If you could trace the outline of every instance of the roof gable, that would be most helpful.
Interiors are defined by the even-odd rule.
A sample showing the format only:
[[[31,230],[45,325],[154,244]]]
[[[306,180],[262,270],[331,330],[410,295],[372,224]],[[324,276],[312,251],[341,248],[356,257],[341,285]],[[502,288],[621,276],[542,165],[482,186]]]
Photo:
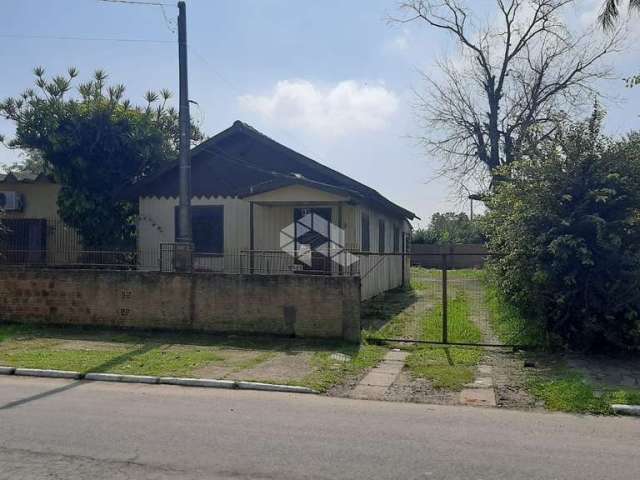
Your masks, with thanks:
[[[252,187],[270,182],[287,183],[295,184],[305,181],[345,191],[364,202],[378,208],[409,219],[417,218],[413,213],[391,202],[373,189],[311,159],[277,142],[244,123],[237,121],[230,127],[192,149],[192,195],[197,196],[223,195],[230,196],[245,194]],[[178,162],[174,162],[158,174],[134,187],[131,193],[136,196],[159,196],[174,197],[178,195]]]

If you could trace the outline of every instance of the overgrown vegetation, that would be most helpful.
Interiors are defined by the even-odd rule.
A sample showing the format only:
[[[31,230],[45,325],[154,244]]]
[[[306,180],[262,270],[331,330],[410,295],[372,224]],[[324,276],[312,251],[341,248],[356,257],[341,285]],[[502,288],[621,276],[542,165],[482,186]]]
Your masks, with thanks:
[[[477,348],[447,347],[420,345],[416,347],[407,358],[407,366],[412,376],[430,380],[435,388],[441,388],[451,390],[461,390],[464,385],[473,381],[475,372],[475,367],[483,356],[483,352]],[[450,342],[480,342],[482,338],[481,332],[471,318],[471,311],[468,299],[463,291],[458,291],[453,298],[448,299],[448,337]],[[442,305],[439,304],[428,311],[420,321],[421,332],[419,340],[436,341],[442,340]]]
[[[473,382],[475,374],[475,367],[483,356],[483,352],[476,348],[440,347],[421,347],[412,352],[407,359],[407,365],[413,377],[430,379],[434,387],[451,390],[461,390],[465,384]]]
[[[489,313],[490,324],[494,332],[502,343],[506,344],[533,347],[549,347],[543,326],[535,319],[526,319],[514,304],[505,299],[502,293],[490,282],[485,282],[486,302]]]
[[[532,394],[540,400],[544,401],[545,407],[550,410],[577,413],[602,414],[612,414],[611,404],[640,404],[640,390],[601,390],[586,380],[583,376],[576,372],[565,368],[559,368],[554,371],[546,374],[532,377],[529,382],[529,388]]]
[[[633,134],[620,141],[613,141],[600,135],[602,113],[596,108],[591,120],[561,128],[553,140],[539,144],[534,154],[502,170],[503,180],[496,184],[494,193],[488,198],[489,211],[484,222],[490,250],[502,254],[490,263],[491,279],[502,298],[508,298],[526,318],[543,326],[552,342],[585,351],[607,350],[634,351],[640,346],[640,134]]]

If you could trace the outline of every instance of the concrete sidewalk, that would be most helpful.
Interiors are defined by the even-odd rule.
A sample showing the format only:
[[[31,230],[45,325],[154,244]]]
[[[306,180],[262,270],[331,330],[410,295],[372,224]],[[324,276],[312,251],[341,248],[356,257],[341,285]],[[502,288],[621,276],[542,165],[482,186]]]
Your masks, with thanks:
[[[382,362],[377,366],[369,371],[353,390],[348,397],[358,399],[383,400],[388,388],[393,384],[405,365],[405,361],[409,353],[395,349],[386,354]]]

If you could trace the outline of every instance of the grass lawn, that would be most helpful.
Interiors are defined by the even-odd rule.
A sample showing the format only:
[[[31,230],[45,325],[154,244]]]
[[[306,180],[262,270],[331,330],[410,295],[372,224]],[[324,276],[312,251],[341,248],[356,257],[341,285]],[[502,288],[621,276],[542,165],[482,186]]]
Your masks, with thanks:
[[[145,375],[224,378],[306,386],[322,391],[342,382],[349,376],[376,365],[387,350],[381,346],[347,344],[342,342],[329,342],[271,337],[267,338],[222,336],[191,334],[110,330],[0,324],[0,365],[20,367],[68,370],[83,372],[102,372]]]
[[[550,410],[577,413],[600,414],[612,414],[610,404],[625,404],[640,405],[640,390],[603,390],[585,380],[583,376],[576,372],[565,367],[561,367],[542,375],[532,376],[529,380],[529,387],[532,394],[537,398],[545,402],[545,407]]]
[[[407,366],[413,377],[430,379],[434,387],[452,390],[461,390],[465,384],[473,381],[475,368],[483,356],[483,351],[479,348],[429,346],[421,345],[414,348],[407,360]],[[455,297],[448,300],[448,330],[449,340],[453,342],[480,342],[482,338],[480,330],[471,319],[470,305],[464,293],[460,292]],[[442,333],[442,306],[439,305],[428,313],[422,323],[423,330],[421,336],[423,340],[435,338]]]
[[[400,289],[375,297],[364,304],[363,309],[364,325],[378,326],[369,330],[364,334],[370,338],[407,338],[426,341],[440,341],[442,337],[442,297],[441,270],[412,267],[411,288]],[[406,364],[413,378],[424,378],[430,380],[434,387],[452,390],[461,390],[465,383],[473,382],[475,367],[483,356],[483,350],[474,348],[429,346],[403,343],[398,347],[411,351]],[[479,342],[482,338],[481,332],[471,318],[473,308],[478,308],[479,296],[469,297],[483,287],[477,282],[482,272],[469,270],[453,270],[448,273],[449,282],[448,311],[448,339],[454,342]],[[472,299],[476,302],[472,306]]]
[[[612,414],[610,404],[631,404],[640,405],[640,389],[615,389],[592,384],[578,371],[569,367],[562,362],[556,362],[554,354],[548,353],[546,357],[554,367],[528,374],[527,384],[529,392],[537,399],[543,401],[546,409],[574,413],[597,414]],[[502,342],[539,347],[543,347],[546,343],[544,330],[539,324],[527,320],[491,286],[487,285],[487,299],[492,327]]]
[[[489,309],[491,326],[494,332],[503,343],[533,347],[540,347],[545,345],[545,334],[543,328],[538,324],[524,318],[518,311],[516,307],[508,303],[498,291],[487,283],[485,287],[487,294],[487,305]]]

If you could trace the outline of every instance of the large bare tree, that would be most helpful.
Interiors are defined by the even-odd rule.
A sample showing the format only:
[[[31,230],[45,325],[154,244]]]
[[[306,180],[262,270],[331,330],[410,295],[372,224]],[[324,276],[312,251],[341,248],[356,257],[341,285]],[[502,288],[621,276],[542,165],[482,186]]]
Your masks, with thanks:
[[[450,36],[458,48],[455,55],[439,62],[435,70],[423,73],[427,83],[426,91],[418,94],[418,110],[425,124],[423,141],[431,153],[443,159],[441,173],[463,184],[472,179],[477,182],[479,178],[494,179],[498,168],[522,155],[527,147],[551,135],[563,119],[575,109],[594,102],[594,82],[609,75],[609,69],[601,62],[607,54],[619,48],[620,36],[618,31],[606,36],[596,37],[592,31],[575,34],[567,27],[560,14],[573,0],[495,0],[497,16],[481,24],[461,0],[411,0],[400,4],[405,16],[395,20],[402,22],[421,22]]]

